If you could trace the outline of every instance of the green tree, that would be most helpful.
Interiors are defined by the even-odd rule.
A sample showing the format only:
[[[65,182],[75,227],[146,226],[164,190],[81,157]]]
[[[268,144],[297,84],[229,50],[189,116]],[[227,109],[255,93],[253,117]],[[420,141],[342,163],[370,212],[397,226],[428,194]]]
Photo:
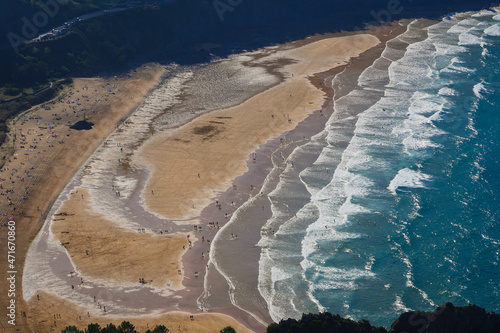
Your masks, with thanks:
[[[84,333],[84,332],[80,330],[75,326],[67,326],[66,328],[62,330],[62,333]]]
[[[131,323],[127,321],[123,321],[119,327],[119,332],[122,333],[137,333],[136,329],[135,331],[135,326],[131,324]]]
[[[158,325],[151,331],[152,330],[147,330],[146,333],[169,333],[168,327],[167,329],[164,325]]]
[[[100,325],[96,323],[90,323],[85,331],[85,333],[100,333]]]
[[[11,86],[6,86],[5,90],[4,88],[4,93],[7,95],[12,96],[16,96],[21,93],[21,90],[19,88]]]
[[[220,333],[236,333],[235,329],[230,326],[228,326],[226,327],[221,330],[220,329]]]
[[[267,328],[266,333],[278,333],[280,332],[280,328],[278,324],[274,323],[270,324]]]
[[[100,333],[119,333],[119,331],[117,327],[113,324],[111,323],[106,326],[106,327],[102,329]]]

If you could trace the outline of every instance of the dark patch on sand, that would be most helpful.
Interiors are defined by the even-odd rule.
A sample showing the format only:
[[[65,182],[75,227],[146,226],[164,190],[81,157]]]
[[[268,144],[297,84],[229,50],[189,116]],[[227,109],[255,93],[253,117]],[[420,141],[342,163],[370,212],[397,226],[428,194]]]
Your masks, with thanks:
[[[83,121],[79,121],[69,128],[79,130],[91,130],[94,125],[94,123],[89,122],[85,120],[81,120]]]
[[[193,129],[193,133],[199,135],[203,135],[208,134],[212,132],[217,130],[218,129],[214,126],[210,125],[207,125],[203,126],[197,127]]]
[[[219,124],[226,124],[224,122],[212,121],[210,121],[210,123]]]
[[[190,140],[185,140],[177,138],[174,138],[173,140],[178,142],[187,143],[185,144],[190,143]]]
[[[206,126],[201,126],[193,128],[193,133],[199,135],[203,135],[203,141],[207,140],[215,136],[221,132],[221,129],[215,126],[211,125],[204,125]]]

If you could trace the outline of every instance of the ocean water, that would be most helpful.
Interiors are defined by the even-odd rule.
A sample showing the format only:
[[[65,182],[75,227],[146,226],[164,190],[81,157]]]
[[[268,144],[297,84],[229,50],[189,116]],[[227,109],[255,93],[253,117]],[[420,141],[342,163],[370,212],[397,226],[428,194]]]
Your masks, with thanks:
[[[433,23],[416,20],[409,24],[406,32],[389,42],[381,57],[361,74],[354,90],[334,102],[334,112],[323,131],[295,149],[288,159],[298,165],[313,152],[318,152],[314,162],[297,172],[288,168],[281,175],[277,186],[268,194],[273,214],[262,230],[274,229],[275,233],[263,232],[260,242],[259,289],[275,322],[288,317],[299,318],[303,313],[327,311],[358,320],[367,319],[374,325],[388,326],[403,312],[409,310],[430,310],[447,302],[462,305],[473,303],[492,311],[500,312],[500,96],[500,12],[490,11],[456,14]],[[342,85],[342,75],[338,75],[333,84]]]

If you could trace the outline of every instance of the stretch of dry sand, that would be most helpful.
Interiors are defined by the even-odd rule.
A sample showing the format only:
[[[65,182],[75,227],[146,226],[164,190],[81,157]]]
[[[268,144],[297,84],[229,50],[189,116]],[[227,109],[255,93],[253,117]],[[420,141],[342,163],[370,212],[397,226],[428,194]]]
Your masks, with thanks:
[[[133,324],[138,332],[144,332],[149,329],[153,329],[157,325],[164,325],[173,333],[179,333],[183,332],[188,333],[194,332],[199,333],[211,333],[218,332],[223,328],[227,326],[231,326],[239,333],[253,332],[228,315],[209,313],[211,314],[198,314],[192,315],[192,320],[190,313],[180,312],[175,312],[154,316],[130,317],[125,319],[112,316],[97,316],[92,312],[85,308],[77,305],[53,295],[41,292],[38,299],[34,297],[29,303],[29,308],[34,309],[27,314],[28,320],[32,322],[37,332],[59,332],[64,328],[70,325],[74,325],[81,329],[86,328],[88,324],[97,323],[102,327],[106,326],[110,323],[119,326],[122,321],[126,320]]]
[[[167,218],[195,218],[205,206],[209,204],[217,191],[222,191],[229,187],[231,180],[247,171],[246,163],[250,154],[267,141],[294,127],[308,116],[310,112],[321,108],[324,101],[324,93],[311,83],[308,77],[346,63],[352,58],[377,45],[379,41],[374,35],[354,35],[320,40],[292,50],[287,50],[271,56],[295,59],[296,63],[286,66],[285,70],[290,76],[284,82],[258,95],[235,107],[208,113],[171,133],[154,137],[146,143],[139,155],[141,161],[150,167],[153,171],[144,192],[144,200],[149,210]]]
[[[110,279],[116,282],[138,284],[140,277],[144,279],[148,285],[159,288],[180,289],[182,285],[182,275],[178,275],[178,270],[182,270],[181,257],[189,245],[185,234],[163,235],[157,235],[134,232],[120,227],[105,217],[92,211],[89,202],[89,193],[83,189],[76,189],[71,193],[70,197],[57,212],[57,216],[52,225],[52,231],[65,247],[80,272],[85,276],[101,279]]]

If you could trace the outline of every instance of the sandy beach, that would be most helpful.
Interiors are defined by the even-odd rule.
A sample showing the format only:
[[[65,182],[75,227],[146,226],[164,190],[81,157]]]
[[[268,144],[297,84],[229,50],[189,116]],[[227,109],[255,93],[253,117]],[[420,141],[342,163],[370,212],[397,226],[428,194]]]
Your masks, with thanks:
[[[4,220],[14,214],[18,227],[18,268],[22,267],[29,245],[47,249],[47,256],[37,254],[27,262],[29,272],[40,271],[40,276],[22,278],[30,289],[24,292],[31,297],[24,303],[19,289],[19,327],[40,332],[58,331],[68,325],[83,327],[92,322],[118,324],[125,319],[132,322],[140,332],[157,324],[164,324],[173,332],[217,332],[229,324],[238,332],[263,331],[269,322],[268,315],[263,314],[260,319],[230,305],[227,300],[227,286],[213,287],[220,293],[221,305],[204,314],[197,301],[209,281],[225,281],[217,272],[217,266],[210,243],[216,237],[229,237],[228,231],[218,234],[238,206],[260,193],[262,184],[260,177],[266,174],[275,149],[283,143],[283,135],[300,125],[307,129],[307,119],[331,115],[331,101],[326,100],[325,74],[344,67],[366,51],[376,48],[382,42],[373,33],[337,37],[319,37],[296,44],[260,50],[243,55],[252,66],[265,68],[281,78],[279,83],[231,107],[201,113],[188,122],[158,130],[146,123],[156,121],[160,116],[130,115],[146,98],[150,90],[158,85],[166,69],[153,65],[139,69],[128,77],[109,79],[76,79],[73,88],[48,107],[40,106],[21,115],[13,123],[16,154],[4,167],[1,178],[15,177],[12,171],[33,176],[25,179],[33,184],[27,197],[2,201]],[[96,124],[92,130],[76,132],[62,125],[62,121],[74,123],[85,118]],[[64,264],[51,263],[50,269],[37,269],[51,256],[65,256]],[[238,178],[251,171],[253,164],[260,176],[248,177],[240,182]],[[24,192],[19,176],[14,184],[16,194]],[[135,127],[143,128],[135,141],[131,137]],[[138,309],[134,316],[133,300],[127,294],[135,295]],[[42,287],[43,278],[55,280]],[[36,148],[32,148],[34,140],[40,137]],[[206,278],[206,270],[215,275]],[[21,289],[21,271],[17,279]],[[223,194],[234,190],[231,197]],[[259,219],[265,222],[266,212]],[[55,126],[46,119],[59,123]],[[177,308],[185,313],[173,312]]]
[[[146,65],[133,72],[114,78],[75,78],[72,86],[63,91],[60,96],[52,101],[37,106],[15,117],[11,123],[7,142],[3,145],[4,149],[13,149],[14,153],[6,162],[1,173],[3,181],[1,212],[2,225],[7,222],[10,216],[14,216],[16,223],[16,256],[17,282],[16,298],[18,306],[18,314],[28,311],[22,299],[22,270],[29,245],[37,234],[51,206],[63,188],[85,161],[109,134],[116,129],[117,124],[142,102],[147,94],[158,82],[163,72],[163,67],[158,65]],[[95,125],[92,131],[76,131],[67,126],[83,119],[85,114]],[[15,328],[29,331],[28,322],[18,315],[19,320]],[[2,293],[7,294],[7,284],[0,284]],[[0,328],[5,331],[11,328],[3,321]],[[7,228],[1,228],[2,238],[6,236]],[[7,271],[6,262],[2,261],[2,267]],[[7,299],[2,298],[2,306]]]
[[[297,62],[282,69],[290,76],[285,82],[258,95],[235,107],[210,113],[205,115],[167,135],[158,135],[147,142],[139,156],[153,171],[144,193],[146,205],[150,210],[167,218],[183,219],[196,217],[204,206],[209,205],[216,192],[224,190],[230,186],[232,179],[246,171],[245,163],[258,146],[286,131],[292,129],[312,111],[320,109],[324,101],[324,94],[311,83],[308,77],[335,67],[346,64],[349,60],[379,43],[378,39],[371,35],[358,35],[322,40],[291,50],[272,55],[266,61],[282,58],[292,59]]]

